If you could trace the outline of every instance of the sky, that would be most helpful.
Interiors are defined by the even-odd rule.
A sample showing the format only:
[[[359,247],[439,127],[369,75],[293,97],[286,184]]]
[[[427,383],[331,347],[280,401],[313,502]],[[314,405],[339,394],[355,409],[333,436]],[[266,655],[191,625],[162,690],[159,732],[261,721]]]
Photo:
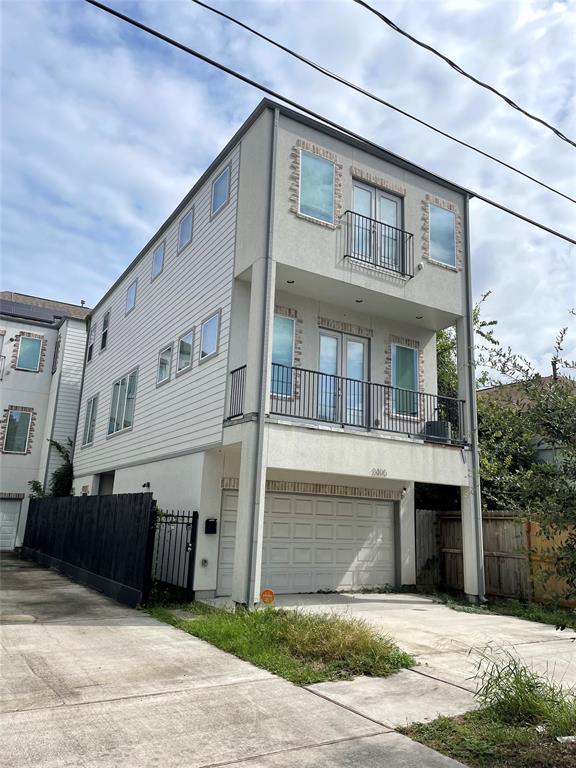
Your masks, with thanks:
[[[133,259],[261,99],[261,93],[78,0],[3,0],[0,4],[2,47],[1,127],[1,288],[92,306]],[[446,64],[398,34],[351,0],[211,0],[213,4],[402,108],[528,172],[569,195],[576,196],[576,149],[449,68]],[[188,0],[108,1],[110,5],[217,59],[426,168],[576,238],[576,206],[484,158],[333,82]],[[387,16],[576,140],[576,2],[538,0],[372,0]],[[565,355],[576,359],[576,324],[567,311],[576,305],[576,247],[476,200],[471,202],[471,235],[474,297],[493,291],[484,304],[483,317],[498,320],[498,338],[548,373],[552,342],[559,328],[571,324]]]

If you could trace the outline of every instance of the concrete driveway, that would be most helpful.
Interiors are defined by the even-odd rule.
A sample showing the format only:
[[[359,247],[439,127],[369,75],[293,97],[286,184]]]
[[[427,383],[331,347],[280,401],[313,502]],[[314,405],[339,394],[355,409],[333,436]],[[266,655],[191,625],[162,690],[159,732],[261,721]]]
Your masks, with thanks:
[[[508,649],[539,673],[548,675],[568,687],[576,686],[576,633],[571,630],[557,631],[553,626],[492,614],[478,614],[455,611],[424,596],[408,594],[325,594],[281,596],[277,598],[277,606],[361,618],[395,639],[403,650],[410,652],[418,660],[418,666],[388,678],[358,678],[352,681],[319,684],[311,687],[315,692],[393,727],[415,721],[428,721],[441,714],[450,716],[461,713],[476,706],[473,694],[477,686],[472,678],[478,653],[488,647]]]
[[[318,693],[295,686],[142,613],[121,606],[50,571],[4,556],[1,563],[1,664],[0,765],[15,768],[116,768],[123,766],[142,768],[241,766],[248,768],[383,768],[456,768],[459,764],[405,738],[377,719],[356,713]]]

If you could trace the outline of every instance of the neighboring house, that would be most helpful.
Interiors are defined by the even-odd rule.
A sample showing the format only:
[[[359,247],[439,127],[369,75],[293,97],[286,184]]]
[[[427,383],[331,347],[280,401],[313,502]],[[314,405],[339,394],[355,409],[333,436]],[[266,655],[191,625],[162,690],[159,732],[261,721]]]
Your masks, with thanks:
[[[200,596],[231,595],[237,603],[256,603],[263,587],[286,593],[415,584],[414,482],[457,485],[462,488],[465,588],[470,597],[483,593],[481,525],[475,453],[470,441],[475,421],[473,375],[467,192],[390,153],[264,99],[198,181],[195,186],[93,310],[75,452],[75,493],[95,494],[152,491],[161,509],[200,510],[195,586]],[[461,400],[437,397],[435,332],[457,323]]]
[[[0,549],[11,549],[22,544],[30,489],[29,482],[37,480],[46,488],[53,471],[61,464],[61,457],[50,444],[50,438],[66,445],[68,439],[74,437],[77,420],[86,336],[85,318],[89,310],[84,307],[2,290],[0,299]]]

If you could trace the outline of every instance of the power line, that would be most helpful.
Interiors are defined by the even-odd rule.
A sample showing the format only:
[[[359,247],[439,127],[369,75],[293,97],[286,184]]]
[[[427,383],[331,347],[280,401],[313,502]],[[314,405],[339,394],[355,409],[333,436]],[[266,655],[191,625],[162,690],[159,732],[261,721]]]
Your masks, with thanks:
[[[359,135],[285,96],[213,59],[120,12],[95,0],[86,0],[84,1],[167,43],[259,90],[278,100],[283,102],[340,132],[380,152],[382,148],[374,142]],[[576,246],[576,240],[499,203],[476,192],[457,185],[463,192],[540,229],[558,237]],[[387,153],[392,156],[392,152]]]
[[[292,56],[322,74],[401,114],[435,132],[497,163],[554,193],[576,204],[576,199],[506,162],[448,133],[394,105],[360,86],[347,80],[341,76],[296,52],[283,44],[269,37],[243,22],[225,12],[211,6],[201,0],[190,0],[194,3],[226,19]]]
[[[480,80],[463,69],[457,64],[432,46],[418,39],[400,27],[389,18],[363,0],[352,0],[375,15],[395,31],[404,36],[411,41],[432,53],[444,61],[457,72],[482,87],[498,96],[510,106],[530,119],[539,123],[549,129],[559,138],[575,147],[576,143],[564,134],[557,128],[536,115],[529,112],[520,106],[510,98],[489,84]]]

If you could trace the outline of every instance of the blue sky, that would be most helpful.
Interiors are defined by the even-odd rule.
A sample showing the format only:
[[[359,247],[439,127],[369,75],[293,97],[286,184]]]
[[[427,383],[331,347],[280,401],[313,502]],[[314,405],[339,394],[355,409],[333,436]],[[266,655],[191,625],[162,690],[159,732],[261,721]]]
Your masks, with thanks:
[[[261,94],[77,0],[4,0],[0,6],[3,38],[1,288],[94,305],[159,226],[261,98]],[[576,150],[449,69],[445,64],[403,38],[349,0],[302,0],[250,2],[213,3],[394,103],[576,196]],[[186,0],[109,1],[113,6],[242,71],[409,159],[576,237],[575,206],[323,77]],[[407,0],[402,2],[374,2],[399,24],[576,138],[576,4],[536,0]],[[552,339],[559,327],[569,324],[568,309],[576,304],[576,248],[474,200],[471,218],[475,296],[491,288],[484,315],[498,320],[501,339],[546,369]],[[565,350],[576,359],[576,327]]]

